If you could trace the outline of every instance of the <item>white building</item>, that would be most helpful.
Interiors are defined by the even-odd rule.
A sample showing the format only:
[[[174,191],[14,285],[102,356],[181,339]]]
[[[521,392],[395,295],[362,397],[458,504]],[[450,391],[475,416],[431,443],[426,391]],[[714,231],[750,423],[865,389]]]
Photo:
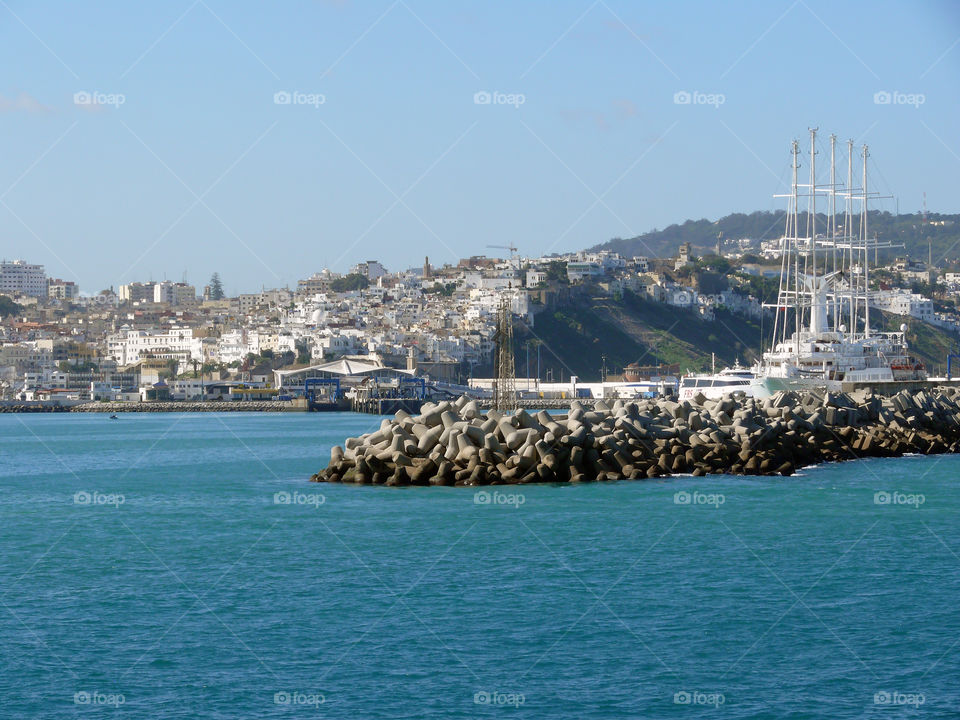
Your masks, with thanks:
[[[244,360],[248,354],[260,355],[260,333],[247,331],[246,329],[238,329],[223,333],[217,344],[217,355],[220,362],[228,364]]]
[[[571,283],[582,282],[584,279],[597,277],[603,275],[603,269],[599,262],[585,261],[573,261],[567,263],[567,273],[568,279]]]
[[[0,293],[12,295],[27,295],[42,298],[48,297],[48,283],[43,265],[28,264],[21,260],[0,262]]]
[[[174,287],[174,283],[167,281],[163,281],[155,284],[153,288],[153,302],[174,305],[175,296]]]
[[[894,314],[914,317],[929,322],[934,319],[934,310],[932,301],[921,295],[903,290],[895,290],[873,294],[871,305]]]
[[[502,297],[506,296],[510,298],[511,310],[514,315],[524,318],[528,324],[532,324],[533,320],[529,305],[529,297],[526,293],[515,290],[500,291],[473,289],[470,293],[470,303],[463,315],[465,319],[479,319],[483,317],[492,317],[496,315]]]
[[[371,283],[375,283],[378,278],[387,275],[388,271],[379,261],[373,260],[370,260],[360,263],[351,269],[351,274],[360,274],[367,278]]]
[[[666,303],[677,307],[686,308],[695,307],[699,305],[699,299],[698,292],[692,288],[686,287],[674,287],[665,290],[664,299]]]
[[[538,269],[528,269],[526,275],[526,287],[535,287],[541,284],[545,284],[547,280],[547,274],[545,271]]]
[[[317,337],[313,343],[311,356],[321,358],[333,358],[345,355],[357,354],[363,346],[363,339],[355,333],[351,334],[330,333]]]
[[[518,287],[520,283],[519,279],[512,272],[491,274],[480,271],[466,271],[463,276],[463,283],[465,288],[473,288],[497,291]]]
[[[627,267],[627,262],[622,256],[617,253],[608,251],[602,251],[597,254],[597,260],[601,265],[605,271],[618,271],[623,270]]]
[[[176,283],[169,281],[162,281],[153,285],[153,302],[167,304],[173,306],[177,306],[190,304],[196,301],[196,291],[194,286],[183,283]]]
[[[195,378],[193,379],[178,379],[169,381],[170,395],[171,399],[176,400],[188,401],[202,399],[203,395],[203,380]]]
[[[189,328],[172,328],[164,331],[124,330],[107,337],[107,353],[121,366],[128,366],[144,358],[171,359],[186,363],[192,360],[204,363],[203,338],[193,338],[193,331]]]

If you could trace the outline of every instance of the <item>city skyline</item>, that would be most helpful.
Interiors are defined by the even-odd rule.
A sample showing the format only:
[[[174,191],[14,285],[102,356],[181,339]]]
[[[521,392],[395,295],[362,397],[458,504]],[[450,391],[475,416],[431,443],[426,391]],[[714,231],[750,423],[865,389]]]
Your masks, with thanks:
[[[607,1],[520,6],[469,4],[455,7],[412,1],[364,5],[334,2],[271,8],[198,2],[151,8],[108,4],[94,8],[5,5],[1,56],[15,71],[0,89],[4,160],[0,167],[0,255],[45,265],[49,275],[80,283],[84,293],[135,281],[185,278],[199,289],[218,271],[229,294],[290,285],[325,267],[342,274],[358,261],[374,257],[398,271],[428,254],[437,265],[489,251],[487,245],[515,244],[527,255],[572,251],[690,219],[781,207],[771,196],[788,182],[789,143],[811,126],[871,145],[878,191],[896,197],[877,207],[914,213],[925,199],[931,210],[953,212],[952,181],[960,157],[949,124],[960,103],[952,89],[960,64],[960,11],[945,3],[875,5],[867,16],[857,7],[808,2],[743,4],[732,24],[728,8],[700,5],[643,8]]]

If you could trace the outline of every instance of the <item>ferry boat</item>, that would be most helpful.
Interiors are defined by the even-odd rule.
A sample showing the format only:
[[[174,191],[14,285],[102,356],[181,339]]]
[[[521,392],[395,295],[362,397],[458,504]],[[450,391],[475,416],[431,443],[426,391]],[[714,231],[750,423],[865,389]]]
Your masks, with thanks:
[[[816,129],[810,129],[810,183],[798,184],[799,148],[795,140],[792,146],[792,188],[789,197],[785,233],[781,240],[782,262],[778,297],[775,308],[774,336],[751,384],[753,395],[762,398],[782,390],[825,389],[838,391],[851,384],[887,385],[927,380],[924,366],[910,357],[905,339],[906,324],[900,326],[899,332],[878,332],[871,328],[870,315],[871,292],[869,288],[870,251],[896,246],[870,237],[868,230],[868,200],[876,196],[867,191],[867,145],[862,145],[862,188],[853,188],[853,141],[848,141],[846,186],[836,184],[836,135],[830,137],[830,183],[825,187],[816,186]],[[829,200],[827,227],[821,233],[817,227],[817,194],[826,194]],[[846,208],[842,229],[837,226],[836,198],[844,199]],[[799,205],[801,196],[808,199],[804,230],[801,235]],[[853,234],[855,202],[860,204],[857,234]]]

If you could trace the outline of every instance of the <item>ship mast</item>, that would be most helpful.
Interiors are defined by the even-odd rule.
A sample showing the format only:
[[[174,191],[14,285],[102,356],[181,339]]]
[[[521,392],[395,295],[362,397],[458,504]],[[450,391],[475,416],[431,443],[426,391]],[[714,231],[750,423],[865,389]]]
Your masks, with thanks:
[[[869,256],[868,233],[868,203],[867,170],[868,146],[863,143],[862,150],[862,189],[863,195],[861,228],[863,239],[863,247],[864,259],[863,263],[864,285],[864,297],[865,337],[870,338],[870,327],[869,294],[870,290],[869,281]]]
[[[815,158],[816,153],[815,144],[817,128],[811,128],[810,133],[810,187],[808,225],[808,232],[810,240],[811,273],[812,281],[811,289],[813,294],[816,288],[817,269],[816,248],[816,191]],[[811,295],[811,323],[814,310],[813,305],[813,295]]]
[[[853,140],[848,139],[848,152],[847,187],[846,197],[845,234],[847,246],[847,253],[850,274],[848,279],[848,283],[850,292],[849,299],[850,332],[855,335],[857,330],[857,310],[855,298],[855,291],[853,273],[854,258],[852,225],[853,221]]]
[[[830,134],[830,215],[828,221],[828,233],[831,239],[832,255],[832,264],[831,271],[835,273],[837,269],[837,248],[836,225],[836,169],[835,164],[836,134]],[[833,327],[835,332],[840,324],[840,301],[838,292],[834,292],[834,305],[833,309],[834,319]]]
[[[801,313],[799,301],[799,291],[800,287],[799,276],[799,248],[797,239],[798,231],[798,187],[799,147],[798,142],[793,140],[793,171],[792,194],[793,230],[792,241],[797,247],[794,256],[794,291],[795,313],[795,344],[796,352],[799,353],[799,336],[801,325]]]

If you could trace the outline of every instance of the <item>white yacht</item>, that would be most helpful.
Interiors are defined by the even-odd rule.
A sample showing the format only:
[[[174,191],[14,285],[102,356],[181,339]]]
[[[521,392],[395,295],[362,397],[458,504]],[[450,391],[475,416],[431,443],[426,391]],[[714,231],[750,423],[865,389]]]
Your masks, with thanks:
[[[736,364],[732,367],[724,369],[718,373],[690,375],[682,377],[679,385],[678,396],[678,401],[689,400],[699,393],[709,399],[717,399],[728,393],[742,392],[748,396],[753,394],[753,383],[755,376],[754,370]]]
[[[898,332],[877,332],[870,327],[869,251],[895,246],[869,237],[868,222],[867,145],[862,146],[862,188],[853,188],[853,141],[848,141],[847,185],[836,184],[836,137],[830,136],[830,183],[825,187],[816,186],[816,129],[811,129],[810,184],[798,185],[799,143],[793,142],[793,183],[789,199],[785,234],[781,240],[782,262],[779,292],[775,307],[774,336],[751,384],[754,396],[763,398],[781,390],[797,390],[814,387],[840,391],[846,383],[885,384],[926,380],[925,368],[909,356],[905,340],[906,325],[901,325]],[[817,231],[817,193],[826,194],[830,204],[826,229]],[[808,200],[808,210],[804,213],[805,229],[801,235],[799,206],[800,189]],[[847,208],[842,226],[837,225],[836,198],[844,199]],[[854,203],[860,203],[858,230],[854,233]]]

